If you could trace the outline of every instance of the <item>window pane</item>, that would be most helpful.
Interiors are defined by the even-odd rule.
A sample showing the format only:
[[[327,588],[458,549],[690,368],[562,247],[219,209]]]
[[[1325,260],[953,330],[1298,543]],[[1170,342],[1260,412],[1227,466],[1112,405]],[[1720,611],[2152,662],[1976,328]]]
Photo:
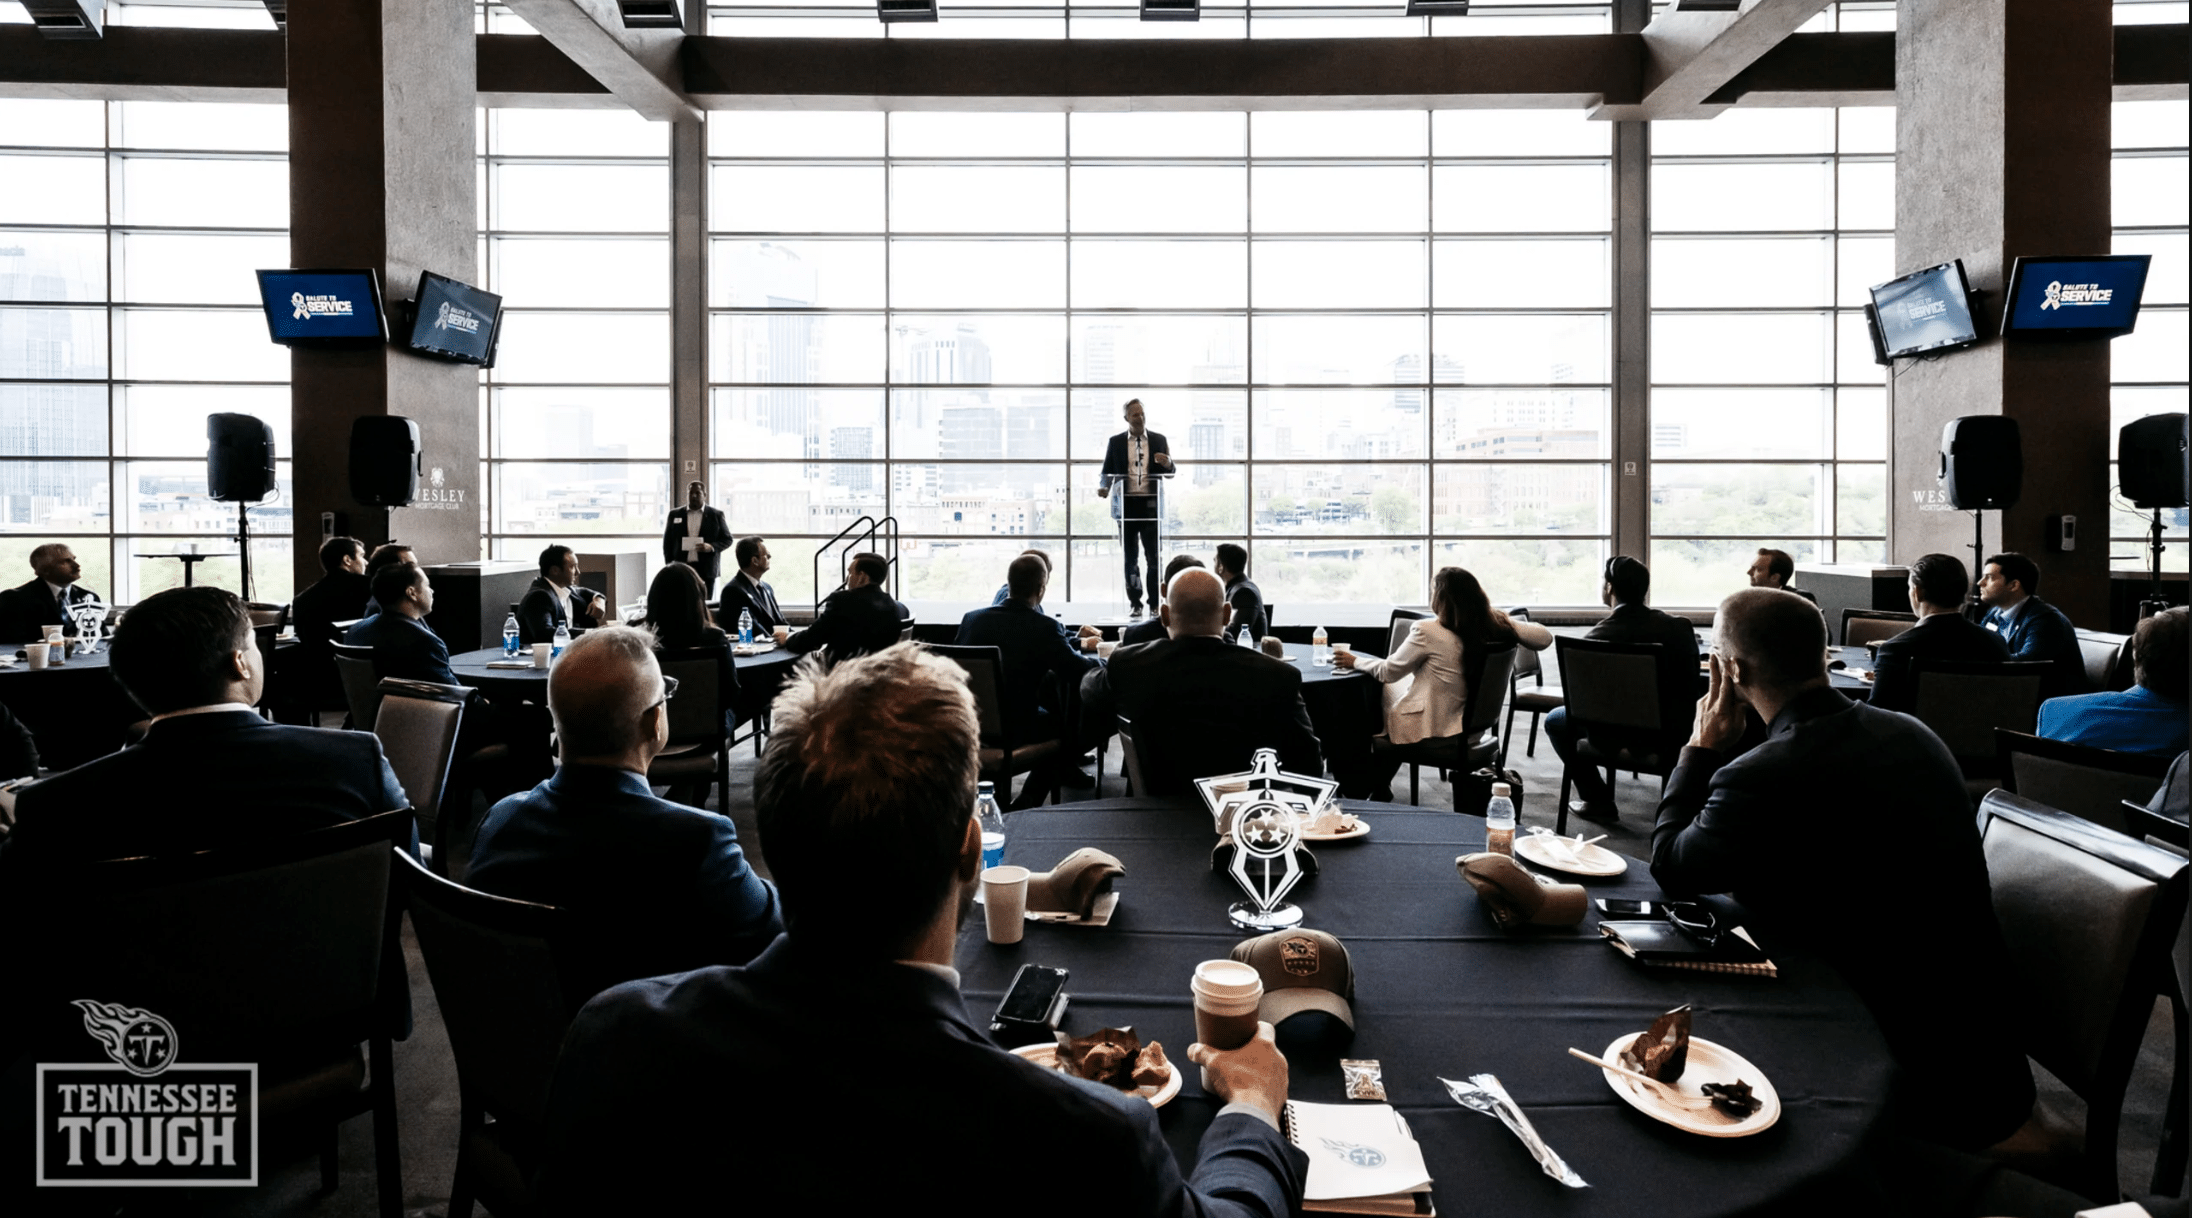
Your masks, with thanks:
[[[663,232],[669,226],[669,179],[666,165],[611,165],[500,164],[492,166],[490,192],[494,227],[500,230],[552,232]]]
[[[667,390],[498,388],[494,391],[493,456],[500,458],[590,458],[610,460],[669,457],[670,398]]]
[[[1254,381],[1269,384],[1423,384],[1426,329],[1422,315],[1349,316],[1264,315],[1253,322]],[[1413,396],[1420,414],[1421,393]]]
[[[773,536],[778,533],[831,535],[865,515],[880,515],[887,478],[883,463],[788,463],[747,461],[714,466],[714,489],[720,505],[740,533],[751,532],[771,536],[772,564],[785,575],[778,585],[804,594],[813,585],[811,564],[794,565],[779,548]]]
[[[1183,464],[1182,475],[1174,480],[1166,501],[1169,518],[1164,528],[1175,531],[1159,538],[1162,544],[1175,535],[1181,538],[1235,538],[1242,535],[1246,527],[1246,477],[1241,466]],[[1201,548],[1160,544],[1160,557],[1166,559],[1178,549]],[[1123,566],[1115,556],[1112,569],[1115,576],[1123,576]]]
[[[1861,308],[1870,302],[1870,287],[1895,279],[1893,237],[1842,237],[1837,243],[1837,278],[1835,304],[1848,308]]]
[[[0,222],[55,224],[100,224],[106,221],[106,182],[104,161],[98,157],[60,156],[0,155],[0,180],[10,184],[7,190],[0,190]]]
[[[2134,333],[2111,341],[2111,376],[2113,380],[2127,382],[2185,381],[2187,374],[2188,329],[2186,312],[2183,308],[2141,309]]]
[[[2112,220],[2118,226],[2151,225],[2182,225],[2186,223],[2189,193],[2187,158],[2181,155],[2170,157],[2119,157],[2112,162]]]
[[[1838,225],[1844,230],[1892,230],[1894,226],[1894,165],[1890,162],[1845,162],[1840,166],[1838,190]]]
[[[1072,228],[1078,232],[1240,232],[1246,228],[1247,170],[1238,166],[1176,165],[1077,165],[1071,169]]]
[[[192,459],[173,461],[131,461],[117,465],[126,500],[120,530],[141,535],[134,543],[126,543],[134,552],[173,553],[175,537],[205,538],[207,551],[233,550],[233,545],[220,542],[235,531],[235,505],[208,498],[206,463],[202,454]],[[283,460],[276,464],[277,494],[247,510],[255,530],[262,528],[277,538],[290,532],[293,497],[290,462]],[[198,577],[212,583],[212,576],[201,570]]]
[[[1105,455],[1109,437],[1126,430],[1122,409],[1129,400],[1139,400],[1144,404],[1149,429],[1165,436],[1170,449],[1183,468],[1182,479],[1203,478],[1195,463],[1245,460],[1247,454],[1248,394],[1240,389],[1174,389],[1123,385],[1099,389],[1076,389],[1073,394],[1071,454],[1075,460],[1100,461]],[[1097,486],[1092,466],[1086,493],[1093,498]],[[1109,520],[1107,505],[1103,519]]]
[[[1066,335],[1064,319],[1061,315],[952,316],[938,317],[899,313],[892,320],[892,379],[897,383],[971,385],[998,384],[1056,384],[1065,382]]]
[[[25,301],[99,301],[105,299],[107,283],[105,237],[98,232],[0,231],[0,300]]]
[[[1420,308],[1425,303],[1424,247],[1422,241],[1372,241],[1330,242],[1264,241],[1253,244],[1253,305],[1265,308]]]
[[[1422,111],[1262,111],[1250,114],[1251,154],[1257,157],[1309,156],[1314,157],[1423,156],[1428,149],[1427,114]]]
[[[666,383],[669,379],[669,320],[667,314],[563,314],[508,311],[502,323],[495,376],[498,381],[549,383]]]
[[[1590,121],[1582,110],[1450,110],[1433,112],[1434,154],[1443,157],[1481,157],[1602,156],[1610,153],[1612,128],[1606,123]]]
[[[894,232],[1059,232],[1065,228],[1065,169],[1061,166],[898,165],[891,170],[891,227]]]
[[[1654,231],[1758,231],[1825,230],[1833,227],[1834,180],[1830,165],[1823,162],[1752,164],[1655,164],[1651,172],[1652,218]]]
[[[139,225],[238,227],[281,229],[287,227],[289,210],[288,167],[283,160],[202,159],[150,156],[132,156],[120,159],[114,206],[116,221]]]
[[[1895,109],[1891,106],[1843,107],[1838,110],[1840,151],[1844,153],[1891,153],[1895,151],[1896,127]]]
[[[805,384],[828,383],[882,383],[886,357],[884,318],[879,314],[847,315],[724,315],[711,319],[711,376],[727,382]]]
[[[288,349],[269,341],[264,314],[257,310],[132,309],[115,311],[116,377],[138,380],[253,381],[287,381],[291,369]]]
[[[1820,383],[1829,380],[1832,354],[1827,315],[1798,314],[1792,315],[1680,314],[1655,316],[1652,328],[1652,375],[1656,384],[1758,383]]]
[[[1172,156],[1241,156],[1246,152],[1246,114],[1233,112],[1186,113],[1122,112],[1076,112],[1069,115],[1073,155],[1077,157]]]
[[[1062,464],[941,464],[934,466],[935,480],[908,494],[893,494],[893,510],[904,532],[928,535],[969,536],[1029,536],[1065,532],[1062,510],[1066,500],[1066,468]],[[968,442],[954,448],[987,449],[993,439],[1001,448],[1002,434],[995,417],[975,408],[962,407],[953,412],[964,417],[948,420],[946,425],[965,433]],[[991,577],[1003,583],[1001,567]]]
[[[892,433],[890,455],[894,460],[1063,460],[1066,455],[1066,391],[1062,389],[997,390],[925,389],[892,391],[891,400]],[[858,452],[832,450],[835,457],[858,456]],[[1065,476],[1062,465],[1052,472],[1059,478]]]
[[[58,533],[76,531],[102,531],[108,526],[108,466],[102,461],[0,461],[0,533]],[[28,563],[13,570],[28,571]]]
[[[1810,238],[1737,240],[1655,239],[1652,246],[1652,306],[1661,308],[1746,306],[1757,307],[1821,306],[1830,303],[1833,267],[1831,238]]]
[[[711,180],[711,228],[721,231],[754,232],[882,232],[885,222],[886,181],[881,166],[787,166],[737,165],[716,167]]]
[[[820,458],[838,461],[861,461],[882,456],[885,393],[878,389],[821,389],[788,387],[765,389],[717,389],[713,395],[712,455],[719,458],[768,459]]]
[[[1440,383],[1596,384],[1608,381],[1608,316],[1603,314],[1518,316],[1436,316],[1433,325],[1433,378]]]
[[[1254,576],[1269,603],[1281,606],[1285,621],[1290,623],[1321,605],[1357,603],[1422,603],[1428,594],[1423,542],[1382,542],[1289,540],[1263,539],[1254,543],[1251,560]]]
[[[1074,382],[1093,385],[1240,384],[1246,381],[1247,322],[1239,316],[1079,315],[1072,318],[1072,375]]]
[[[1837,455],[1844,460],[1885,460],[1887,453],[1888,430],[1885,393],[1881,390],[1853,389],[1844,388],[1836,392],[1837,422]]]
[[[510,303],[532,307],[666,307],[670,303],[668,240],[584,240],[532,238],[497,238],[492,244],[494,289]]]
[[[497,108],[488,111],[493,125],[493,151],[502,156],[565,156],[666,157],[669,150],[669,124],[648,121],[636,113],[621,109],[555,109]]]
[[[1589,605],[1597,604],[1607,547],[1603,540],[1579,539],[1502,541],[1484,540],[1441,542],[1433,549],[1433,567],[1460,566],[1475,574],[1493,603],[1499,606]],[[1412,603],[1426,604],[1428,592],[1418,596]]]
[[[901,595],[908,600],[932,599],[973,601],[986,605],[1004,580],[1002,572],[1030,543],[1026,540],[992,539],[980,535],[983,530],[970,529],[965,537],[905,539],[900,546]],[[1065,572],[1056,571],[1047,600],[1063,600]],[[1053,562],[1063,566],[1064,544],[1052,544]],[[994,531],[1011,536],[1004,529]]]
[[[1420,166],[1257,166],[1251,173],[1254,230],[1261,232],[1421,232],[1426,226],[1426,170]]]
[[[1059,113],[988,113],[899,111],[890,115],[890,155],[901,157],[959,156],[1006,157],[1064,155],[1066,117]]]
[[[535,464],[511,462],[497,465],[494,530],[499,533],[534,534],[557,539],[578,535],[658,533],[668,502],[669,467],[665,463],[637,464]]]
[[[1747,536],[1756,535],[1818,535],[1831,533],[1822,486],[1825,465],[1703,464],[1655,462],[1651,465],[1652,530],[1655,535]]]
[[[810,156],[882,156],[884,149],[885,115],[879,112],[714,111],[708,119],[709,153],[713,156],[805,157]]]
[[[1653,123],[1651,134],[1655,156],[1690,155],[1777,154],[1832,151],[1834,147],[1834,110],[1736,107],[1706,121],[1664,121]]]
[[[1610,243],[1602,239],[1570,240],[1442,240],[1434,243],[1434,304],[1439,307],[1480,308],[1490,304],[1508,308],[1607,307],[1611,303]]]
[[[1371,466],[1356,464],[1292,465],[1258,463],[1255,474],[1253,527],[1259,536],[1299,534],[1390,535],[1423,534],[1426,523],[1423,466]]]
[[[51,309],[0,307],[0,378],[42,378],[63,379],[96,378],[106,375],[106,313],[100,309]]]
[[[114,104],[114,147],[128,148],[258,151],[286,151],[288,144],[288,116],[286,104],[239,104],[198,102],[121,101]]]
[[[1373,461],[1424,457],[1423,389],[1412,389],[1335,389],[1258,391],[1254,395],[1255,454],[1259,461],[1296,460]],[[1413,472],[1393,469],[1395,475]]]
[[[272,426],[276,454],[285,457],[293,454],[290,395],[287,385],[139,385],[118,386],[115,391],[119,429],[114,444],[116,455],[203,459],[207,449],[206,418],[212,413],[235,412],[254,415]]]
[[[1246,305],[1248,276],[1248,247],[1245,241],[1199,240],[1154,241],[1077,241],[1072,245],[1072,302],[1075,308],[1240,308]]]
[[[1606,499],[1607,466],[1603,464],[1475,463],[1435,466],[1433,528],[1436,533],[1555,534],[1603,535],[1610,527]]]
[[[1654,537],[1649,561],[1653,575],[1651,600],[1654,606],[1669,609],[1689,607],[1706,608],[1716,606],[1727,594],[1747,586],[1747,570],[1759,548],[1774,548],[1789,553],[1798,564],[1816,560],[1823,550],[1820,542],[1766,534],[1740,539],[1718,540],[1672,540]],[[1859,554],[1845,547],[1844,560],[1865,561]]]
[[[1440,389],[1434,392],[1433,453],[1436,457],[1499,460],[1605,458],[1610,455],[1610,393],[1604,390],[1534,389]]]
[[[1655,389],[1650,398],[1652,433],[1651,455],[1654,460],[1689,459],[1747,459],[1829,458],[1833,440],[1830,389]]]
[[[1433,227],[1440,232],[1513,232],[1608,231],[1611,223],[1611,169],[1605,164],[1576,165],[1440,166],[1433,171]]]
[[[1862,464],[1841,464],[1836,467],[1837,483],[1837,530],[1843,535],[1883,536],[1886,532],[1886,477],[1884,465]]]
[[[882,307],[885,303],[884,243],[880,241],[718,241],[714,242],[710,277],[711,305],[746,308],[845,307]]]
[[[107,450],[107,391],[104,385],[53,384],[0,384],[0,456],[103,456]]]
[[[2183,100],[2119,101],[2112,104],[2112,145],[2119,148],[2184,147],[2192,138],[2192,131],[2188,131],[2188,108]]]
[[[2187,302],[2187,271],[2192,251],[2184,234],[2119,233],[2113,239],[2113,252],[2120,254],[2145,253],[2153,255],[2142,300],[2145,305],[2182,304]]]
[[[284,267],[290,263],[289,239],[282,235],[214,235],[137,232],[118,236],[115,269],[118,290],[116,299],[138,303],[219,304],[259,305],[255,269]]]
[[[891,243],[891,290],[893,306],[925,308],[1058,308],[1065,304],[1065,243],[1061,241],[931,241],[899,240]]]
[[[105,144],[105,104],[95,100],[0,98],[0,131],[6,132],[4,142],[13,145],[99,148]]]
[[[1836,334],[1837,381],[1844,384],[1883,384],[1886,379],[1886,368],[1874,362],[1873,350],[1863,315],[1857,311],[1837,314],[1834,322]]]

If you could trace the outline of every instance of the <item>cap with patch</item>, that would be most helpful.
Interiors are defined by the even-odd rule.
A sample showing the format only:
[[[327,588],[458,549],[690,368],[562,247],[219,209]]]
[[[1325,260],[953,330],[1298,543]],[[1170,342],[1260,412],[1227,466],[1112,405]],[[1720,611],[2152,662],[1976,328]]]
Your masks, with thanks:
[[[1456,863],[1462,877],[1475,891],[1502,930],[1526,924],[1568,926],[1581,923],[1587,908],[1587,892],[1579,885],[1563,883],[1529,872],[1508,855],[1496,853],[1476,853],[1458,857]]]
[[[1066,856],[1051,870],[1030,876],[1027,897],[1027,910],[1038,912],[1067,912],[1083,919],[1091,918],[1097,897],[1111,890],[1113,880],[1126,874],[1122,864],[1115,856],[1096,849],[1083,847]]]
[[[1311,1011],[1321,1011],[1337,1018],[1351,1030],[1355,1026],[1351,1005],[1354,994],[1354,979],[1349,952],[1337,937],[1317,929],[1297,928],[1268,933],[1242,942],[1233,947],[1230,958],[1256,968],[1265,989],[1258,1016],[1276,1027],[1289,1017]]]

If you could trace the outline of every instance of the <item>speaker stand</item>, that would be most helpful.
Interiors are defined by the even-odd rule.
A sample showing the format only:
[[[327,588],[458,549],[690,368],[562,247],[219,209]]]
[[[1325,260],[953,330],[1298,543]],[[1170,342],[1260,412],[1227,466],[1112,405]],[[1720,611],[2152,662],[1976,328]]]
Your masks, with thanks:
[[[1974,524],[1973,563],[1971,569],[1971,577],[1967,599],[1964,609],[1964,616],[1975,623],[1981,621],[1986,611],[1980,601],[1978,587],[1984,564],[1983,510],[1973,509]]]
[[[248,605],[253,599],[253,578],[249,545],[248,514],[248,504],[240,499],[237,503],[238,519],[238,530],[236,536],[239,548],[240,584],[243,598]]]
[[[2159,506],[2151,509],[2149,548],[2150,556],[2150,588],[2148,598],[2141,603],[2139,615],[2140,621],[2166,610],[2170,607],[2162,586],[2163,530]]]

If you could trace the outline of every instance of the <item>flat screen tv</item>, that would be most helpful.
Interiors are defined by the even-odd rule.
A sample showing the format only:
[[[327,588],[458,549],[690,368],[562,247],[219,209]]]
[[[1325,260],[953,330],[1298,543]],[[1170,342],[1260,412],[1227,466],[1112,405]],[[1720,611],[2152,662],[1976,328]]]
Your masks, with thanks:
[[[386,341],[387,335],[377,275],[373,269],[257,270],[256,275],[272,342],[289,345]]]
[[[410,333],[406,339],[410,348],[424,355],[492,368],[501,318],[501,297],[439,274],[425,272],[421,276]]]
[[[1959,259],[1911,273],[1870,288],[1874,315],[1881,336],[1877,355],[1889,360],[1971,346],[1980,341],[1971,309],[1968,282]]]
[[[2005,336],[2078,338],[2111,337],[2130,333],[2135,325],[2151,260],[2151,254],[2077,257],[2019,257],[2013,266],[2003,326]]]

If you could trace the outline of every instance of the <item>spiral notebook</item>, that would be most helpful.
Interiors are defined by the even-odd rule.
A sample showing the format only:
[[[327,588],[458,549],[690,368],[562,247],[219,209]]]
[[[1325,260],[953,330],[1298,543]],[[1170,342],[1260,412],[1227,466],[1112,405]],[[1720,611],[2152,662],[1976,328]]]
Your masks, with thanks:
[[[1309,1212],[1381,1215],[1435,1215],[1430,1180],[1420,1147],[1402,1116],[1387,1104],[1322,1104],[1290,1100],[1282,1111],[1281,1128],[1287,1138],[1307,1154],[1309,1162],[1302,1209]]]
[[[1722,936],[1716,946],[1708,947],[1665,921],[1603,921],[1598,925],[1602,935],[1618,950],[1638,963],[1657,968],[1671,968],[1714,973],[1778,977],[1777,968],[1745,930],[1738,926]]]

